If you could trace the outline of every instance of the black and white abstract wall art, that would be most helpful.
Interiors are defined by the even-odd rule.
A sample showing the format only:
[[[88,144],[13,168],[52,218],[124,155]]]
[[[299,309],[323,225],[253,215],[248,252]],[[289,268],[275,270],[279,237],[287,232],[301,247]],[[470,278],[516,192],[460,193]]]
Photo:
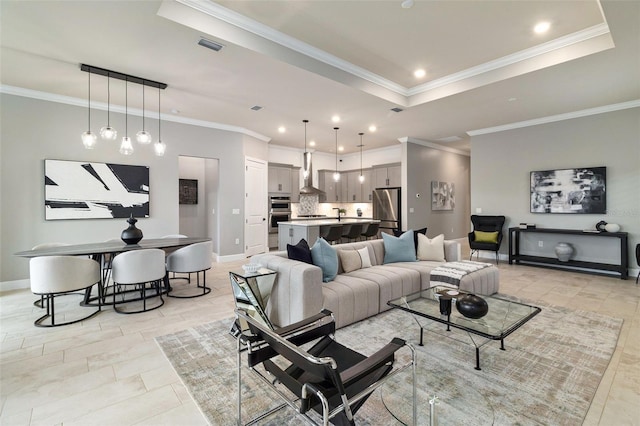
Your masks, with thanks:
[[[450,182],[431,181],[431,206],[433,211],[444,210],[453,210],[455,206],[455,183]]]
[[[592,167],[590,168],[579,168],[539,171],[533,171],[530,175],[530,212],[535,213],[586,214],[606,214],[606,167]]]
[[[125,165],[107,163],[54,160],[46,159],[45,164],[45,220],[74,219],[127,218],[132,214],[135,218],[149,217],[149,168],[145,166]]]

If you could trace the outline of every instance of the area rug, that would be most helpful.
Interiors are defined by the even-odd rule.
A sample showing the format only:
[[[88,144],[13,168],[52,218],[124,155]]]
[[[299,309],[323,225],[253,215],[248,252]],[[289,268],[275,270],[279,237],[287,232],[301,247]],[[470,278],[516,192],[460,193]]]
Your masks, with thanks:
[[[418,346],[420,328],[407,312],[392,310],[336,331],[337,340],[365,354],[370,354],[397,336],[414,345],[418,358],[418,424],[429,424],[429,414],[433,407],[438,425],[581,425],[615,348],[623,320],[593,313],[537,304],[543,311],[505,340],[506,351],[501,351],[499,341],[490,342],[481,349],[481,371],[475,370],[475,350],[465,333],[455,332],[450,339],[425,331],[425,346]],[[211,425],[236,425],[236,340],[228,333],[232,320],[228,318],[156,338],[157,342]],[[373,425],[406,424],[411,419],[410,374],[404,374],[375,392],[357,413],[356,424]],[[243,422],[280,403],[277,398],[243,366]],[[303,424],[288,407],[260,424]],[[402,354],[398,362],[406,361],[408,354]]]

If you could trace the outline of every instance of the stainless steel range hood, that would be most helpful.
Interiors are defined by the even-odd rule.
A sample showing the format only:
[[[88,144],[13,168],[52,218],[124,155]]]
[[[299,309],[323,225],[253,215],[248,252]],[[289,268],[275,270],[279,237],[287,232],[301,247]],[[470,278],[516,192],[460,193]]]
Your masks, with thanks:
[[[325,195],[325,192],[313,186],[312,154],[311,152],[305,152],[303,158],[303,174],[306,171],[307,176],[304,180],[304,186],[300,190],[300,195]]]

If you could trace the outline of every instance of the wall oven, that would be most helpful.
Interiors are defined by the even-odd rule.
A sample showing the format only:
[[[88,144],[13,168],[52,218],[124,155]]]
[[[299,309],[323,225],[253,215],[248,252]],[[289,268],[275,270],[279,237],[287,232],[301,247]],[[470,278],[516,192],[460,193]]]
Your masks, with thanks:
[[[269,225],[269,233],[278,233],[278,222],[284,222],[291,220],[291,201],[289,196],[270,196]]]

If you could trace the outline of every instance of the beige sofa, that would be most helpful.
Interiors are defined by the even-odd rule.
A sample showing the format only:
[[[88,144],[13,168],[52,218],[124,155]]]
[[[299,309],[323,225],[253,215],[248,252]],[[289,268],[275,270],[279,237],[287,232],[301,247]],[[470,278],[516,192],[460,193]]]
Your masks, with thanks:
[[[337,327],[343,327],[389,309],[387,302],[395,298],[430,287],[430,271],[443,262],[421,261],[383,264],[384,254],[384,244],[382,239],[334,245],[337,250],[358,250],[366,246],[373,266],[345,273],[339,261],[338,274],[333,281],[323,283],[321,269],[317,266],[294,260],[287,259],[287,251],[274,252],[252,256],[251,261],[278,272],[277,279],[267,306],[267,313],[274,324],[284,326],[316,314],[323,308],[329,309],[335,314]],[[481,271],[473,277],[474,290],[481,294],[489,294],[497,291],[497,287],[491,286],[483,293],[483,281],[497,282],[497,268],[491,267]],[[445,258],[447,262],[460,260],[460,242],[444,240]],[[462,279],[459,288],[472,285],[471,281]]]

